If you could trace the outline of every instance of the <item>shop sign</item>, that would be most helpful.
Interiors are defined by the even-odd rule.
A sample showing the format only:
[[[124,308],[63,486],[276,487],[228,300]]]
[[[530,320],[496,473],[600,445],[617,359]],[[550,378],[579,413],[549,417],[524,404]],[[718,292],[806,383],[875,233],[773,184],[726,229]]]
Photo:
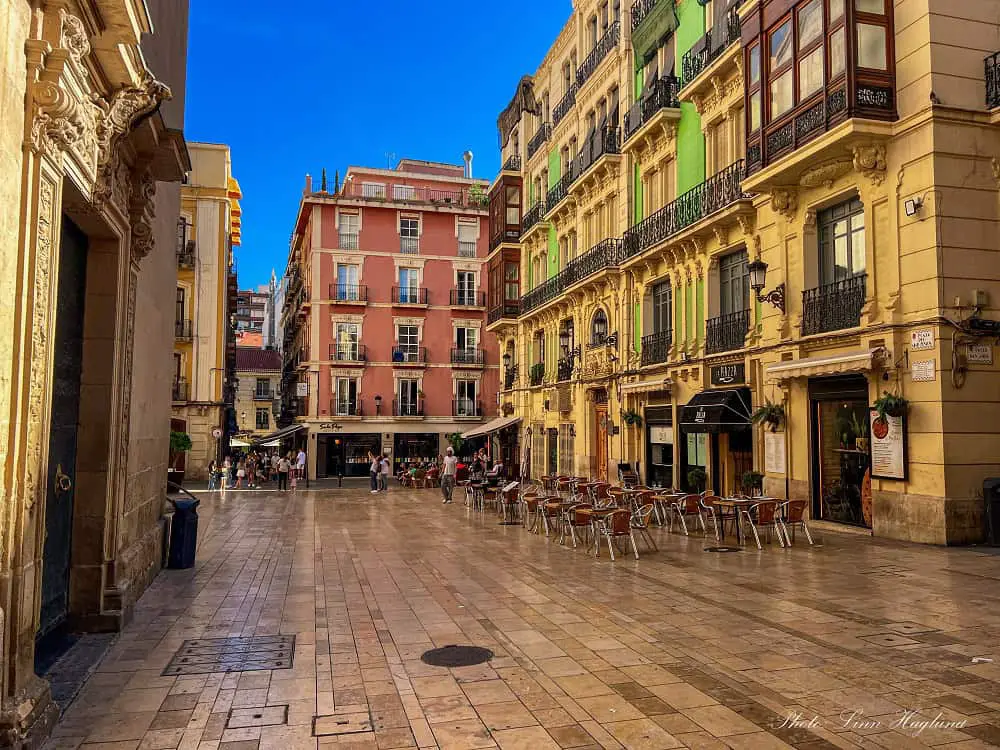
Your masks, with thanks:
[[[320,423],[320,430],[335,431],[343,431],[343,425],[339,423],[331,422],[326,423]]]
[[[871,477],[877,478],[906,480],[906,428],[904,416],[887,416],[883,419],[879,417],[878,412],[872,408],[869,413],[871,432]]]
[[[668,425],[657,425],[648,427],[649,435],[649,442],[655,444],[673,444],[674,438],[673,427]]]
[[[704,424],[706,420],[707,416],[706,410],[702,407],[698,407],[695,417],[694,421],[699,424]]]
[[[768,432],[764,432],[765,440],[765,473],[772,474],[784,475],[786,471],[785,458],[785,432]]]
[[[934,347],[934,331],[931,329],[922,329],[911,332],[911,350],[917,351],[926,350],[932,350]]]
[[[298,382],[296,385],[296,395],[299,397],[308,397],[309,393],[309,386],[308,382]]]
[[[911,362],[911,378],[913,382],[932,382],[936,380],[936,359]]]
[[[745,367],[745,363],[732,363],[723,365],[714,366],[710,368],[711,383],[716,386],[741,385],[746,383]]]
[[[966,357],[967,363],[993,365],[993,348],[992,344],[968,344]]]
[[[212,430],[212,434],[213,438],[217,439],[221,438],[222,434],[222,430],[217,427]]]

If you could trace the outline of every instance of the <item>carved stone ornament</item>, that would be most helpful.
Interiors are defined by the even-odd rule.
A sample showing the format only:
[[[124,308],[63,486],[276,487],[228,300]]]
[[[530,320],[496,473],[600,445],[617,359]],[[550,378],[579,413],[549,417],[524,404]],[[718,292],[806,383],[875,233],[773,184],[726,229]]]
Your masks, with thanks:
[[[836,180],[850,172],[852,167],[852,161],[845,159],[839,159],[811,168],[804,173],[800,179],[800,184],[805,187],[812,187],[825,186],[830,189]]]
[[[728,245],[728,228],[721,225],[714,225],[712,229],[719,247],[724,247]]]
[[[68,13],[65,9],[61,8],[59,12],[61,23],[61,30],[60,47],[67,50],[75,61],[79,63],[91,52],[91,45],[82,20]]]
[[[131,241],[130,245],[132,262],[138,265],[152,250],[154,246],[153,224],[155,217],[155,206],[154,202],[156,187],[156,182],[150,169],[147,168],[136,174],[132,188],[129,209],[131,229]]]
[[[31,87],[36,109],[31,128],[31,145],[35,152],[44,152],[54,155],[71,147],[83,137],[86,127],[85,116],[74,97],[59,85],[57,81],[38,80]]]
[[[885,179],[887,167],[886,160],[886,149],[884,144],[866,144],[852,147],[853,159],[853,166],[856,171],[868,177],[875,186],[881,185]]]
[[[771,194],[771,206],[774,211],[782,216],[787,220],[791,220],[794,216],[797,209],[797,193],[794,189],[776,188]]]
[[[992,175],[999,188],[1000,186],[1000,159],[995,157],[991,159],[991,165]]]
[[[743,214],[739,214],[737,218],[740,227],[741,233],[744,237],[750,234],[754,231],[755,226],[754,216]]]

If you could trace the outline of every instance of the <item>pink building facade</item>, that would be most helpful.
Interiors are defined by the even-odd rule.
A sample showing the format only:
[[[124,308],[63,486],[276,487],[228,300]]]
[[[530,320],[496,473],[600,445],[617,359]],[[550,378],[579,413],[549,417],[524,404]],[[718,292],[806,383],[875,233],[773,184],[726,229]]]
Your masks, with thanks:
[[[307,182],[292,240],[284,316],[285,365],[284,390],[292,396],[291,411],[305,441],[311,477],[368,475],[367,451],[387,453],[396,465],[436,458],[449,444],[447,435],[467,432],[496,417],[500,365],[494,337],[485,337],[488,225],[485,181],[468,178],[464,167],[402,159],[395,170],[349,168],[342,183],[322,184],[318,192]],[[467,440],[462,454],[479,445]]]

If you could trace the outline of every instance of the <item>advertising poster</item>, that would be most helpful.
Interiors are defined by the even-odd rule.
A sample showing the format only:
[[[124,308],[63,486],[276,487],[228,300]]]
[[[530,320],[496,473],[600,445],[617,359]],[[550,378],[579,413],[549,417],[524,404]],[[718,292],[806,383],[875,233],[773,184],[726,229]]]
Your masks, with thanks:
[[[870,410],[871,442],[871,474],[873,478],[895,479],[902,480],[906,479],[906,445],[905,416],[896,417],[888,416],[882,421],[875,410]]]

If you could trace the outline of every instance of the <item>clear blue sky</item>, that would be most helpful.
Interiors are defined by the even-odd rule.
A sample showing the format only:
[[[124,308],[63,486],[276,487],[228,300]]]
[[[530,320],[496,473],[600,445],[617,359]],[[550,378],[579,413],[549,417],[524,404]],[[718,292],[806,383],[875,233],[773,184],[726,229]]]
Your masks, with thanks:
[[[237,252],[240,288],[266,283],[272,267],[283,272],[290,234],[307,172],[317,181],[324,166],[330,178],[350,165],[386,166],[387,155],[461,163],[464,149],[475,152],[474,175],[492,179],[500,166],[496,117],[511,99],[521,75],[533,73],[571,11],[571,0],[503,0],[482,4],[446,0],[442,2],[321,0],[294,5],[261,0],[191,0],[191,12],[186,127],[187,140],[225,143],[232,147],[233,171],[244,193],[242,245]],[[325,8],[308,16],[308,7]]]

